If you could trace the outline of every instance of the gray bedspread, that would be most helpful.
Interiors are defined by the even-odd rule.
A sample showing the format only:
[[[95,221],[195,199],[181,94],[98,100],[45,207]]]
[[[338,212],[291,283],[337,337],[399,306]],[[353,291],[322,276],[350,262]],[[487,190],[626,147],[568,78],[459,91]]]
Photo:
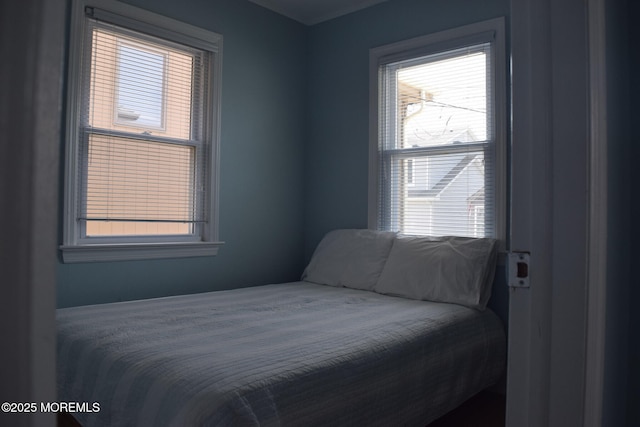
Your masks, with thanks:
[[[297,282],[191,295],[63,309],[58,309],[58,401],[99,402],[100,412],[72,414],[85,426],[394,426],[403,425],[424,426],[499,379],[505,367],[505,339],[502,324],[490,310],[482,312],[452,304],[424,302],[380,295],[372,292]]]

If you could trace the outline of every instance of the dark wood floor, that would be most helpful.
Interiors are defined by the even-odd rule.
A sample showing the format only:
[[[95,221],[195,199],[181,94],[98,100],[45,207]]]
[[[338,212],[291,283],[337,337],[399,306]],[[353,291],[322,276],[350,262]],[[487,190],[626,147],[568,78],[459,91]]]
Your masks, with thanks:
[[[57,427],[82,427],[80,423],[77,422],[73,416],[67,413],[58,413],[57,416]]]
[[[458,408],[433,422],[428,427],[505,427],[505,396],[498,393],[485,391],[480,393],[466,402]],[[71,415],[67,414],[58,414],[58,427],[81,427]]]
[[[433,422],[427,427],[505,427],[505,408],[506,400],[504,395],[493,392],[486,391],[480,393],[467,401],[458,408]]]

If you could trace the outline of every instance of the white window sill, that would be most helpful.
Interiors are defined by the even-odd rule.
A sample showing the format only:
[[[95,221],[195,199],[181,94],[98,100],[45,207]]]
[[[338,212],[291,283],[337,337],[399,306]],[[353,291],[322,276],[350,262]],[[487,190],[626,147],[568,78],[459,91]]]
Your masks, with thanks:
[[[173,258],[199,257],[202,256],[213,256],[217,255],[219,247],[225,242],[176,242],[174,243],[151,243],[129,244],[103,244],[81,245],[74,246],[64,245],[60,247],[62,254],[64,263],[102,262],[113,261],[143,260]]]

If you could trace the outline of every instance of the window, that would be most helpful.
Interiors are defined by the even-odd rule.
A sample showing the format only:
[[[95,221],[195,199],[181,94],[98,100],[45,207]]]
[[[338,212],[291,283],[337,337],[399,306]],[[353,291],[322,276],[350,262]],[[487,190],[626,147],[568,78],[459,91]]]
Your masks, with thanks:
[[[127,43],[127,38],[117,37],[116,70],[115,80],[116,84],[115,105],[116,123],[121,125],[136,126],[153,129],[164,130],[164,111],[166,95],[165,86],[170,78],[172,84],[180,82],[186,83],[185,88],[190,86],[191,75],[181,75],[177,65],[172,62],[182,60],[183,71],[189,71],[191,58],[185,55],[180,59],[178,52],[170,56],[167,49],[158,49],[148,43],[142,44],[135,44]],[[172,94],[171,100],[174,104],[178,101],[174,99],[178,94]],[[140,69],[144,69],[144,75],[140,76]],[[167,68],[171,63],[171,71]],[[183,96],[188,95],[186,91]]]
[[[217,180],[221,36],[117,2],[78,0],[73,3],[68,107],[64,243],[62,247],[65,262],[137,259],[213,255],[217,252]]]
[[[372,111],[370,196],[369,217],[371,227],[406,234],[439,236],[448,235],[505,238],[505,228],[505,99],[503,21],[497,19],[371,50]]]

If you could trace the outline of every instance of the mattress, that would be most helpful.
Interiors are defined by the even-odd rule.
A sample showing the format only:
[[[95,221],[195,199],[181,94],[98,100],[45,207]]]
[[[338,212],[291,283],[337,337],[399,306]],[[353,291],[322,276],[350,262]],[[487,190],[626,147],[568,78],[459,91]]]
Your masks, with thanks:
[[[505,369],[505,337],[501,323],[491,310],[480,311],[458,305],[406,299],[382,295],[373,292],[301,282],[296,282],[190,295],[61,309],[57,310],[58,334],[58,397],[60,401],[99,403],[101,411],[72,414],[83,426],[282,426],[425,425],[497,381]]]

